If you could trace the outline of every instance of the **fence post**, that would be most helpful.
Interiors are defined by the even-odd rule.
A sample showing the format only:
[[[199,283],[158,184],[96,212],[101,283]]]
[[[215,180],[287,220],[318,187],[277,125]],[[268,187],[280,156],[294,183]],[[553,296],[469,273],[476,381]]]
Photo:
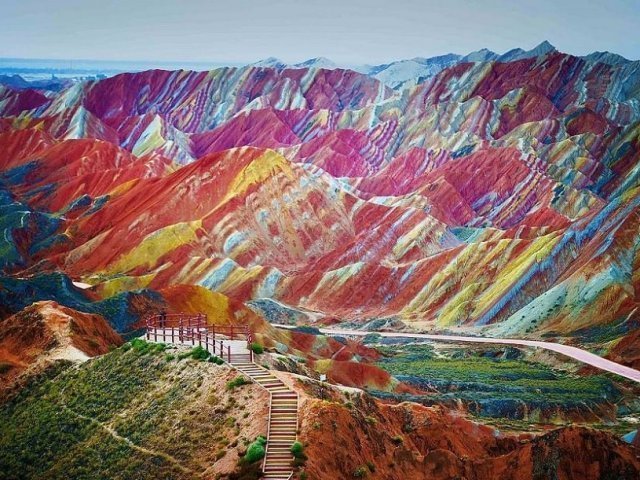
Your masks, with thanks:
[[[172,325],[171,330],[171,343],[174,344],[175,342],[175,329]]]
[[[227,348],[228,358],[228,362],[231,363],[231,356],[230,347],[228,344]]]

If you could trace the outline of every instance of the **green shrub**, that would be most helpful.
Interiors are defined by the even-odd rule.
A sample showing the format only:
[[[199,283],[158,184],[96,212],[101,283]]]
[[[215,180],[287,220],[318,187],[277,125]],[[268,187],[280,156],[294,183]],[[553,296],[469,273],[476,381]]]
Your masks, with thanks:
[[[304,452],[304,447],[302,443],[296,440],[292,445],[290,450],[294,457],[292,464],[295,467],[301,467],[305,465],[307,458],[306,454]]]
[[[228,390],[232,390],[235,388],[246,384],[250,382],[243,376],[238,376],[232,380],[228,382],[226,386]]]
[[[175,359],[176,358],[175,355],[171,354],[167,354],[166,356],[165,354],[165,361],[169,362]]]
[[[191,357],[196,360],[202,361],[207,360],[210,356],[211,354],[205,349],[201,346],[197,346],[192,349],[191,353]]]
[[[260,344],[255,342],[251,344],[251,350],[252,350],[254,354],[262,354],[264,351],[264,347]]]
[[[258,436],[254,442],[250,444],[245,455],[244,454],[243,461],[245,463],[253,463],[263,458],[265,455],[266,438],[263,436]]]
[[[298,441],[297,441],[292,444],[290,451],[294,456],[294,457],[298,458],[302,458],[305,456],[304,451],[304,447],[302,443]]]

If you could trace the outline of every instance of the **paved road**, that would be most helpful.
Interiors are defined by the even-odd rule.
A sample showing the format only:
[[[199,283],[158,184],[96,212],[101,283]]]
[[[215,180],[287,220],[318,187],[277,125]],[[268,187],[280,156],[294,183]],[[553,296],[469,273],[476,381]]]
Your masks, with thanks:
[[[549,342],[529,340],[462,336],[412,333],[379,332],[326,328],[318,329],[322,334],[336,336],[364,336],[374,333],[384,337],[399,338],[411,338],[436,341],[481,343],[492,344],[505,344],[525,346],[540,348],[556,352],[589,365],[621,376],[640,383],[640,371],[617,363],[594,354],[580,348]],[[272,324],[275,328],[292,329],[297,327],[288,325]]]

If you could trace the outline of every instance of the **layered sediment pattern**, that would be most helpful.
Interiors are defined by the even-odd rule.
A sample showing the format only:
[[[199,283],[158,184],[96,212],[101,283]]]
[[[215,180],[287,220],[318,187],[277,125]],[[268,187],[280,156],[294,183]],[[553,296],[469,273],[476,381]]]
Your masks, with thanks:
[[[0,87],[0,157],[3,217],[2,262],[6,276],[22,277],[56,271],[92,286],[92,302],[145,289],[161,291],[179,284],[199,285],[250,305],[267,318],[296,321],[349,321],[396,320],[428,328],[487,328],[495,335],[578,335],[585,340],[606,341],[626,335],[638,326],[640,250],[640,63],[624,61],[610,62],[601,56],[575,57],[544,48],[529,55],[475,62],[451,58],[431,77],[384,84],[377,76],[342,69],[261,67],[223,68],[208,72],[150,71],[77,84],[53,93]]]

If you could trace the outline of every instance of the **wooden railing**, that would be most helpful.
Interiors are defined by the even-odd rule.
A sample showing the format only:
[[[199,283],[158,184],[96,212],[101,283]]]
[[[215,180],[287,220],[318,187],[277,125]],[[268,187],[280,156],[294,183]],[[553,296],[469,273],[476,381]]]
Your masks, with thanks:
[[[208,325],[205,314],[169,314],[161,313],[146,317],[146,338],[155,342],[189,344],[198,345],[212,354],[220,357],[230,363],[232,359],[231,347],[227,341],[231,340],[246,340],[249,360],[253,362],[253,352],[251,346],[254,337],[247,325]]]

